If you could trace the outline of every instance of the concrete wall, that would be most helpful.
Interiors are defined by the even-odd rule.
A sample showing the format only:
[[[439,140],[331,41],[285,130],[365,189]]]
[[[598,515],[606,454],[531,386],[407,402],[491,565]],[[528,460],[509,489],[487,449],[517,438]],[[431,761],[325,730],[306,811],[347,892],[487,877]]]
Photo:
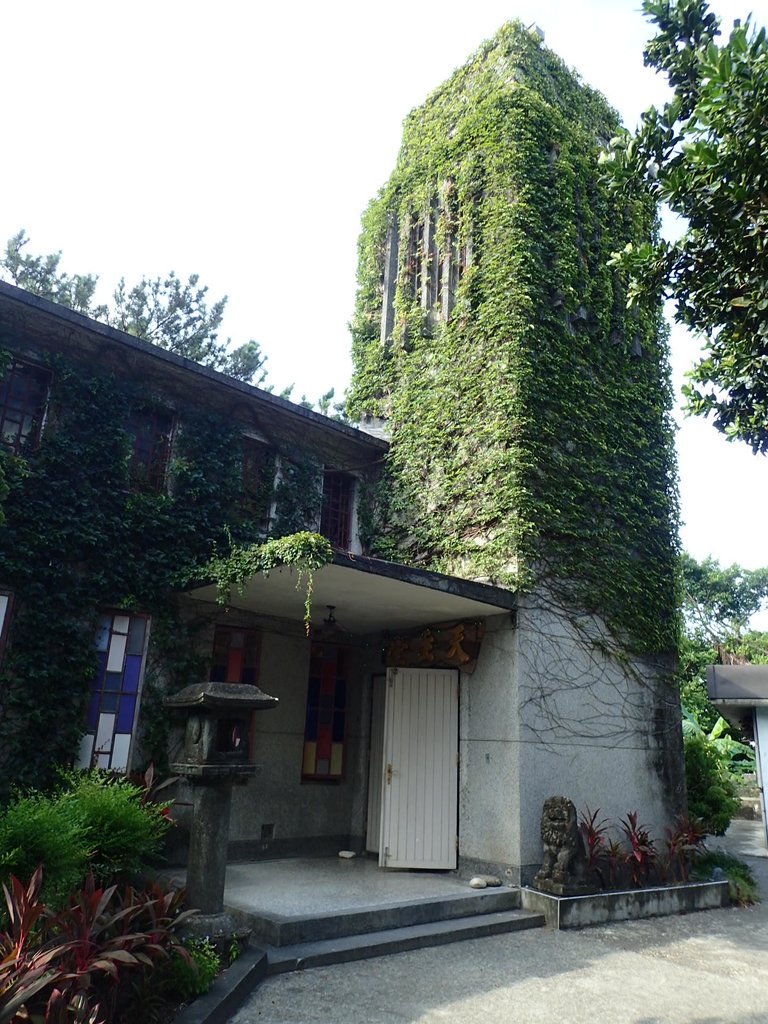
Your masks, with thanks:
[[[685,805],[679,702],[669,663],[627,659],[598,620],[568,616],[541,594],[524,597],[519,612],[519,655],[517,677],[520,724],[520,845],[517,855],[522,881],[529,882],[541,861],[540,818],[543,801],[554,794],[570,798],[580,813],[586,806],[617,823],[633,810],[658,838]]]
[[[488,619],[477,665],[472,675],[462,673],[460,679],[459,766],[459,836],[460,868],[463,872],[511,870],[520,841],[520,778],[519,721],[516,674],[518,636],[510,616],[506,614]]]
[[[370,714],[370,674],[378,659],[379,645],[351,648],[348,685],[344,777],[340,782],[302,781],[301,775],[310,650],[310,643],[299,624],[260,617],[191,601],[186,615],[206,618],[198,638],[200,654],[209,659],[216,624],[261,630],[260,688],[280,701],[277,707],[255,714],[254,742],[250,758],[258,765],[255,777],[234,786],[230,824],[230,854],[234,857],[269,857],[305,854],[334,854],[344,847],[361,848],[365,824]],[[188,787],[183,787],[178,797],[184,803],[189,797]]]
[[[481,870],[504,874],[511,883],[530,882],[541,862],[540,818],[543,801],[554,794],[571,798],[580,812],[587,806],[616,821],[635,809],[657,837],[685,804],[679,705],[668,665],[628,660],[604,650],[610,639],[595,619],[571,619],[539,596],[521,598],[516,622],[507,613],[489,618],[475,673],[460,678],[459,867],[463,874]],[[345,778],[337,783],[302,782],[301,769],[310,646],[299,625],[229,611],[226,623],[262,629],[260,687],[280,700],[278,708],[257,714],[253,757],[260,767],[255,778],[234,789],[230,833],[233,856],[266,857],[315,853],[334,854],[343,846],[363,850],[367,804],[371,677],[382,670],[377,642],[352,648],[348,699]],[[224,612],[211,605],[207,627],[200,632],[201,652],[210,652],[215,622],[224,620]]]
[[[512,882],[529,882],[541,863],[540,815],[545,798],[556,794],[571,798],[580,813],[586,806],[617,823],[633,810],[658,838],[685,805],[679,704],[669,665],[626,660],[618,650],[606,654],[612,643],[601,624],[593,619],[573,620],[539,595],[522,597],[515,626],[507,615],[490,618],[475,674],[461,677],[460,758],[460,869],[465,873],[477,870],[502,871]]]

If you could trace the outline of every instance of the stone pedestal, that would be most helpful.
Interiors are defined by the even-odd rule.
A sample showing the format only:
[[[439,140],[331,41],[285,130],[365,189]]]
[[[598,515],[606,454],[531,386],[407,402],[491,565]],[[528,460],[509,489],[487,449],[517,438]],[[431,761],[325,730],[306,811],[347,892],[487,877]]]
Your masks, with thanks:
[[[211,780],[195,779],[193,787],[193,824],[191,832],[187,877],[187,901],[190,907],[196,908],[204,915],[215,915],[223,912],[223,907],[232,788],[232,778],[221,780]]]

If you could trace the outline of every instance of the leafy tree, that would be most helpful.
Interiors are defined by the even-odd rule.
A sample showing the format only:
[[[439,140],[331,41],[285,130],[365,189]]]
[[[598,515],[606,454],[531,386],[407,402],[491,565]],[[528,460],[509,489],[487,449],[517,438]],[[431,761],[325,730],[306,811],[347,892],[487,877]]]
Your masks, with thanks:
[[[717,560],[708,557],[700,563],[684,552],[681,559],[684,630],[680,648],[681,702],[705,730],[712,730],[720,715],[709,700],[704,680],[706,667],[725,657],[732,656],[753,663],[768,663],[768,634],[749,628],[750,619],[768,603],[768,567],[751,570],[735,565],[722,568]]]
[[[23,229],[7,241],[4,254],[0,261],[0,269],[13,284],[34,294],[58,303],[83,314],[102,320],[107,318],[107,306],[94,306],[93,301],[98,279],[95,275],[69,275],[59,270],[62,253],[60,251],[44,256],[34,256],[23,251],[30,241]]]
[[[218,335],[223,319],[227,300],[226,295],[208,307],[206,286],[199,286],[199,276],[193,273],[185,283],[172,271],[164,278],[143,278],[130,289],[122,278],[113,293],[113,306],[95,305],[94,298],[98,277],[94,275],[69,275],[59,270],[61,251],[45,256],[34,256],[24,252],[29,240],[23,230],[7,241],[4,255],[0,260],[0,271],[17,286],[111,325],[180,355],[244,381],[259,384],[265,380],[265,357],[254,340],[230,350],[230,338],[220,342]]]
[[[749,632],[749,621],[768,603],[768,567],[749,570],[735,564],[722,568],[718,561],[709,556],[700,563],[684,552],[681,556],[681,570],[683,589],[683,610],[689,634],[707,641],[713,646],[740,644]]]
[[[731,438],[744,439],[755,452],[768,452],[768,246],[764,245],[768,221],[768,45],[764,28],[757,32],[748,21],[736,22],[727,42],[715,43],[720,24],[703,0],[644,0],[643,9],[659,30],[645,51],[645,63],[666,75],[675,94],[660,112],[652,106],[644,113],[637,133],[617,135],[603,159],[617,189],[629,197],[644,192],[665,203],[688,223],[679,241],[626,247],[613,261],[631,274],[631,296],[662,289],[676,301],[676,319],[706,337],[705,353],[690,373],[686,392],[689,412],[713,417],[715,426]]]

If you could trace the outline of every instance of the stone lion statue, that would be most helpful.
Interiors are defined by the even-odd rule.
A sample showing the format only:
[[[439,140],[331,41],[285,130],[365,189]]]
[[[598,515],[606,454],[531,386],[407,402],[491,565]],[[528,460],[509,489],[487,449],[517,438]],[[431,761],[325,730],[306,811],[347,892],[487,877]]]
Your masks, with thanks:
[[[533,882],[535,888],[558,895],[574,895],[593,890],[594,886],[590,884],[587,860],[578,826],[575,806],[567,797],[553,795],[544,802],[541,823],[541,836],[544,848],[542,865]]]

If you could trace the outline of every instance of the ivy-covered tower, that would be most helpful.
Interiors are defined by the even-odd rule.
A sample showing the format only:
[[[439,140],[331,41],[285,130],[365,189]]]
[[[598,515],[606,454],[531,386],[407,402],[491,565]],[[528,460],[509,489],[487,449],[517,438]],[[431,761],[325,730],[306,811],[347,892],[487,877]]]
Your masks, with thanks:
[[[506,25],[406,119],[402,146],[393,175],[364,215],[353,339],[354,376],[348,405],[356,416],[386,418],[392,443],[387,475],[371,499],[372,552],[466,577],[548,592],[559,606],[598,617],[622,651],[647,656],[675,651],[676,488],[665,331],[657,297],[627,309],[627,282],[608,265],[612,252],[653,237],[654,211],[610,190],[600,175],[598,153],[619,126],[616,112],[542,44],[541,34],[516,22]]]

